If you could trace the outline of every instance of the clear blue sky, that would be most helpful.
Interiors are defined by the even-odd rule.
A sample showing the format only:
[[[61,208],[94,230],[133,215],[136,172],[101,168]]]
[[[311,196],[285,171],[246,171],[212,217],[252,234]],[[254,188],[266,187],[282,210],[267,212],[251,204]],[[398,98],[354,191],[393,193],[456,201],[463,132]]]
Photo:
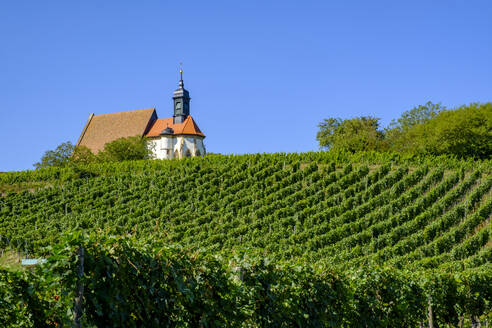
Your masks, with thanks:
[[[369,115],[380,117],[384,126],[404,111],[430,100],[451,107],[473,102],[492,102],[492,1],[252,1],[44,1],[2,0],[0,6],[0,171],[30,169],[45,151],[65,141],[76,141],[89,115],[144,108],[156,107],[160,118],[172,116],[172,91],[177,88],[179,62],[183,62],[185,85],[192,97],[191,112],[206,136],[207,151],[221,153],[300,152],[319,149],[315,138],[318,123],[324,118]]]

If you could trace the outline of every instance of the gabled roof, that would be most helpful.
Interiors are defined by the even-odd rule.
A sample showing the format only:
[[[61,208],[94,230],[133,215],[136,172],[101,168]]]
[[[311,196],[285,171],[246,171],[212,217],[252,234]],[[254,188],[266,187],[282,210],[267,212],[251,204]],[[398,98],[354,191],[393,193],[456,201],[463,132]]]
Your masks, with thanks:
[[[161,135],[162,131],[169,127],[175,132],[171,135],[195,135],[205,137],[205,136],[201,131],[196,123],[190,114],[186,118],[183,123],[173,124],[173,118],[169,118],[157,119],[152,126],[149,131],[144,135],[147,137],[156,137]]]
[[[144,109],[97,115],[91,114],[77,142],[76,146],[85,146],[95,153],[103,149],[105,144],[113,141],[119,138],[123,138],[135,136],[143,136],[157,119],[157,115],[154,108]]]

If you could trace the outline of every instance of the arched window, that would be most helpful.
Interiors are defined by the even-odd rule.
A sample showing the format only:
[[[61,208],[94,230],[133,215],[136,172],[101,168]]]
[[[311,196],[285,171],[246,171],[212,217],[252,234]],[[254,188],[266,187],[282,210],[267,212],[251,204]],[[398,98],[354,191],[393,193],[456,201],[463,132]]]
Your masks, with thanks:
[[[179,158],[179,155],[178,150],[175,150],[174,154],[174,158]]]
[[[197,149],[195,155],[196,156],[201,156],[200,150]]]
[[[188,149],[185,154],[186,157],[191,157],[191,153],[189,149]]]

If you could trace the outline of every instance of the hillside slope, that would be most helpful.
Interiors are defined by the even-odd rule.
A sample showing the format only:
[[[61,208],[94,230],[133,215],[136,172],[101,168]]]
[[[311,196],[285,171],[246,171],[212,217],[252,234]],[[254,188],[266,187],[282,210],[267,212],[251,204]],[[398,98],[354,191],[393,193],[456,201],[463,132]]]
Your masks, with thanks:
[[[311,262],[328,263],[344,268],[356,268],[362,264],[387,264],[408,268],[445,268],[457,270],[479,266],[491,260],[492,252],[490,216],[492,211],[492,178],[490,161],[477,162],[440,158],[405,158],[394,155],[367,153],[353,155],[322,153],[245,155],[229,156],[214,155],[201,158],[167,161],[145,161],[95,165],[81,168],[51,169],[27,172],[5,173],[0,176],[0,247],[21,248],[40,253],[43,247],[58,241],[62,233],[73,229],[102,230],[116,234],[132,233],[142,237],[157,236],[163,240],[226,255],[248,249],[280,259],[300,259]]]

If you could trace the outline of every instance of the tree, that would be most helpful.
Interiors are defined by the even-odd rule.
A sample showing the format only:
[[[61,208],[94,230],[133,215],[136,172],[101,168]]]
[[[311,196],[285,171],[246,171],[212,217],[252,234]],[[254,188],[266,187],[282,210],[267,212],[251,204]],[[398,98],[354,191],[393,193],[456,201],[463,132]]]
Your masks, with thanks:
[[[383,132],[379,130],[379,118],[369,117],[358,117],[348,120],[343,120],[339,118],[332,118],[326,119],[318,125],[319,129],[316,137],[321,148],[328,149],[340,149],[352,152],[367,150],[373,150],[382,151],[386,149]]]
[[[462,106],[455,110],[442,112],[434,118],[422,125],[416,127],[416,133],[425,137],[426,141],[423,148],[425,153],[436,154],[449,154],[461,157],[473,157],[485,159],[492,157],[492,103],[481,104],[475,103],[466,106]]]
[[[441,106],[429,102],[425,105],[417,107],[403,114],[397,122],[393,121],[389,128],[385,131],[386,137],[390,150],[401,152],[418,154],[451,155],[462,157],[490,158],[492,154],[492,103],[481,104],[475,103],[465,105],[453,110],[448,110]]]
[[[435,104],[429,101],[426,104],[415,107],[410,110],[404,112],[398,120],[393,120],[390,124],[389,128],[395,128],[401,130],[407,130],[412,127],[418,124],[422,124],[437,116],[440,113],[447,110],[446,108],[439,103]]]
[[[34,164],[37,169],[49,167],[51,166],[62,167],[67,165],[74,148],[73,144],[69,141],[61,144],[54,150],[49,150],[45,152],[40,161]]]
[[[403,152],[423,152],[424,145],[426,141],[422,130],[416,127],[424,124],[430,120],[438,116],[442,112],[446,111],[447,109],[439,103],[435,104],[429,101],[426,104],[415,107],[410,110],[404,112],[398,120],[393,120],[385,131],[385,135],[389,149],[394,151]]]
[[[317,133],[316,139],[317,139],[321,148],[330,149],[336,141],[337,136],[336,131],[343,121],[342,119],[338,118],[329,118],[324,120],[318,124],[319,130]]]
[[[492,158],[492,103],[464,105],[456,109],[447,109],[441,105],[428,102],[403,113],[399,119],[393,121],[382,133],[379,129],[379,119],[371,117],[360,117],[348,120],[333,118],[326,119],[318,125],[320,129],[316,136],[321,148],[330,149],[339,149],[352,152],[373,150],[380,151],[393,151],[412,154],[424,155],[428,154],[439,155],[451,155],[463,158],[468,157],[485,159]]]
[[[61,144],[54,150],[46,151],[40,162],[33,165],[37,168],[43,168],[53,166],[61,167],[73,164],[82,164],[84,165],[96,162],[112,162],[128,160],[135,160],[152,158],[152,150],[147,146],[146,142],[142,137],[136,136],[137,137],[121,138],[106,144],[103,151],[99,152],[97,155],[93,154],[89,148],[85,146],[76,146],[75,148],[71,142],[66,142]]]
[[[97,156],[99,161],[106,162],[111,162],[129,160],[134,160],[147,159],[152,157],[151,149],[149,149],[146,142],[143,138],[139,136],[134,136],[136,137],[121,138],[106,144],[103,151],[100,152]]]
[[[70,163],[79,164],[88,164],[93,163],[97,161],[97,157],[91,151],[88,147],[84,146],[76,146],[70,158]]]

